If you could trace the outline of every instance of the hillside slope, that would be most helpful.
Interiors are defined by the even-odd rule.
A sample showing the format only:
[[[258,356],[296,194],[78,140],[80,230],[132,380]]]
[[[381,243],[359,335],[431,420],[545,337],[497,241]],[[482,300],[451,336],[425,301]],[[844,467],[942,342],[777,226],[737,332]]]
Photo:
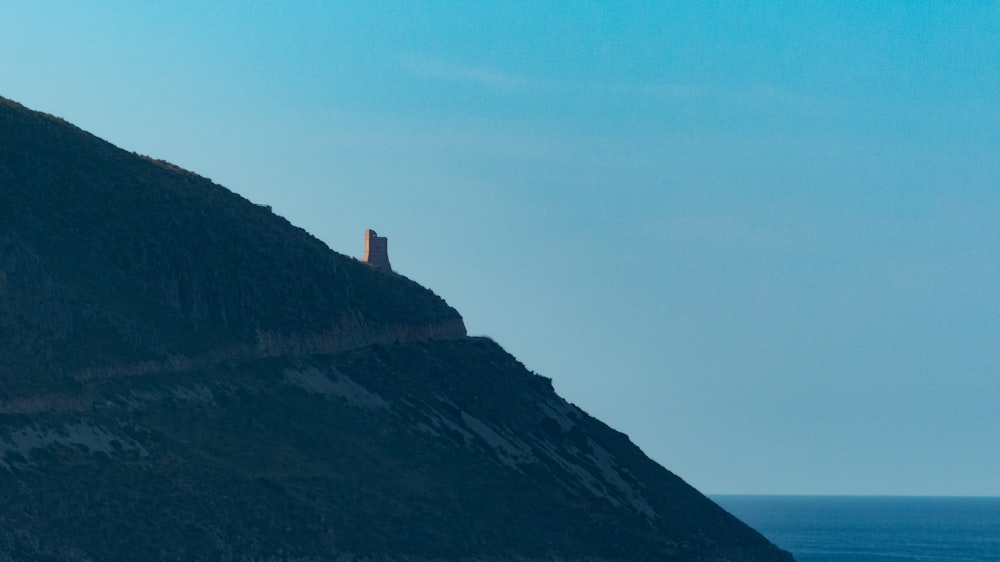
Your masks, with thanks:
[[[59,385],[74,372],[208,354],[280,354],[290,351],[329,351],[366,344],[397,327],[445,336],[463,336],[465,331],[458,313],[432,293],[398,275],[388,277],[336,252],[284,219],[203,178],[170,165],[125,152],[62,121],[0,98],[0,283],[0,330],[11,336],[0,343],[6,366]],[[12,393],[21,388],[8,369],[0,369],[0,382]]]
[[[647,457],[626,438],[557,396],[548,380],[532,373],[489,339],[467,337],[460,315],[433,293],[397,274],[381,272],[341,255],[269,211],[193,174],[119,149],[55,118],[0,100],[0,560],[788,560],[792,558]]]

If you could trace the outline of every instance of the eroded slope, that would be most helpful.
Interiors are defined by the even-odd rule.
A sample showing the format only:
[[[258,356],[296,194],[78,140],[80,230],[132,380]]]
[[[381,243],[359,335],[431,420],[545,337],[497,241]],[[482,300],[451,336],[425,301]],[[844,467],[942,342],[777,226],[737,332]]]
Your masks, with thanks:
[[[788,560],[767,541],[642,454],[629,440],[558,397],[545,378],[532,374],[488,339],[470,338],[375,347],[331,356],[261,360],[180,374],[168,373],[89,382],[90,404],[58,413],[2,417],[0,444],[1,553],[56,551],[100,560],[153,559],[333,559],[358,555],[384,559]]]

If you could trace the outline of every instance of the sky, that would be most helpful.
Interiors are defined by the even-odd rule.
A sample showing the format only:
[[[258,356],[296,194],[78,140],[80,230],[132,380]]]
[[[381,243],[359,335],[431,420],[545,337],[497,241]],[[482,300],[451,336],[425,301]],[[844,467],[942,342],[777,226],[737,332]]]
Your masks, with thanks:
[[[632,438],[649,456],[708,494],[1000,495],[1000,2],[640,2],[153,1],[35,2],[0,0],[0,95],[65,119],[123,148],[188,168],[282,215],[342,253],[360,257],[366,227],[388,237],[393,268],[435,291],[462,313],[471,334],[491,336],[532,370],[551,378],[560,395]]]

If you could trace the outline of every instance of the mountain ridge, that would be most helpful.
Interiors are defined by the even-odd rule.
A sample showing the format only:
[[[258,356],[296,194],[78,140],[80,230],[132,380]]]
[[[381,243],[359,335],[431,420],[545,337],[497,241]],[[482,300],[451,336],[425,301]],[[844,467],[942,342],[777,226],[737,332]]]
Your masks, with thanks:
[[[279,216],[191,172],[127,152],[64,122],[0,98],[0,549],[0,560],[639,560],[788,561],[788,555],[641,452],[629,439],[555,394],[550,380],[531,372],[489,338],[468,336],[460,314],[433,292],[400,275],[378,270],[336,252]]]
[[[380,339],[374,334],[381,325],[442,326],[435,332],[465,335],[460,315],[436,295],[401,276],[388,276],[329,249],[325,244],[262,206],[256,205],[196,174],[145,157],[139,158],[54,117],[36,113],[6,101],[0,114],[5,131],[0,147],[8,156],[0,160],[0,178],[6,178],[5,205],[0,208],[0,256],[6,263],[0,285],[3,294],[25,287],[34,288],[6,300],[20,319],[42,335],[3,350],[14,357],[31,348],[30,363],[57,352],[50,344],[85,346],[94,337],[75,337],[83,324],[89,332],[105,332],[119,347],[62,355],[63,368],[67,359],[87,358],[91,364],[71,365],[74,371],[97,367],[96,362],[136,362],[208,353],[219,347],[290,347],[298,343],[321,350],[324,334],[335,332],[358,339],[356,345]]]

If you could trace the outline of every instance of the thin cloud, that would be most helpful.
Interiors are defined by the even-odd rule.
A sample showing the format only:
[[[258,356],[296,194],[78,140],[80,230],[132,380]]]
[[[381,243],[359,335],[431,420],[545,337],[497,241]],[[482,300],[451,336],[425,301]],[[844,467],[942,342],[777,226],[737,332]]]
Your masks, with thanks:
[[[670,98],[675,99],[705,97],[708,93],[705,89],[685,84],[653,83],[620,83],[618,84],[596,84],[593,88],[602,91],[623,94],[657,98]]]
[[[412,55],[401,56],[401,65],[406,72],[418,78],[442,80],[472,84],[496,90],[516,91],[539,90],[547,86],[545,82],[528,77],[481,66],[460,65],[440,60]]]
[[[641,98],[664,101],[708,101],[730,105],[776,105],[799,111],[812,111],[822,104],[821,100],[769,84],[756,84],[734,89],[724,89],[681,83],[657,82],[614,82],[557,80],[534,77],[480,65],[465,65],[427,56],[408,54],[400,57],[400,64],[404,72],[415,78],[471,85],[498,93],[593,96],[615,96]]]
[[[405,72],[417,78],[466,83],[494,90],[510,92],[603,95],[609,94],[663,98],[689,98],[701,96],[705,94],[701,89],[681,84],[584,82],[544,79],[518,74],[484,66],[466,65],[457,64],[439,59],[411,54],[400,57],[400,63]]]

